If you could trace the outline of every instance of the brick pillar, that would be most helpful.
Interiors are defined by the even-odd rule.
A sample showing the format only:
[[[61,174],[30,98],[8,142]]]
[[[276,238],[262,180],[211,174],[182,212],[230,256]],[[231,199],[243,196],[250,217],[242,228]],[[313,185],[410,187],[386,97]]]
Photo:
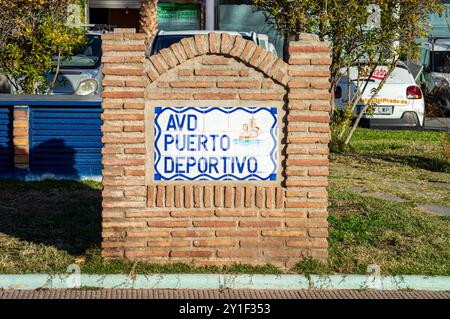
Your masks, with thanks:
[[[306,239],[293,241],[287,245],[307,250],[310,256],[316,258],[324,260],[327,258],[327,238],[328,234],[327,213],[328,198],[326,188],[328,184],[328,144],[330,136],[329,115],[331,108],[331,98],[329,90],[330,85],[329,81],[330,49],[327,43],[319,40],[316,35],[308,34],[301,34],[300,41],[290,43],[289,73],[290,77],[288,98],[289,102],[287,128],[286,195],[286,213],[295,212],[298,218],[294,221],[286,223],[288,227],[295,224],[304,225],[307,235]]]
[[[104,121],[102,128],[104,133],[103,142],[103,224],[103,247],[109,250],[103,250],[103,257],[124,257],[124,247],[145,247],[145,241],[136,241],[126,232],[121,229],[146,226],[145,221],[133,222],[127,222],[126,215],[128,210],[146,207],[147,196],[145,183],[144,95],[146,83],[143,76],[143,64],[145,60],[145,34],[136,34],[134,29],[115,29],[114,33],[102,35],[102,44],[103,56],[102,61],[104,65],[103,72],[105,76],[103,82],[103,101],[102,106],[104,110],[102,117]],[[115,244],[125,237],[131,238],[124,243]]]
[[[29,170],[29,110],[28,106],[15,106],[14,109],[13,135],[14,151],[14,165],[16,169]]]

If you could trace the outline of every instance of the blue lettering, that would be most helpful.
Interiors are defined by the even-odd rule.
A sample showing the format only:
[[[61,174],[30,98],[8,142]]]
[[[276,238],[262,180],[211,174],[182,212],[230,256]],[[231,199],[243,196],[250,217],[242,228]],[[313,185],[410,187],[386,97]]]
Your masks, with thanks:
[[[174,137],[172,135],[166,134],[164,136],[164,150],[167,151],[168,149],[168,145],[173,143],[174,141]]]
[[[193,157],[187,157],[186,173],[189,173],[190,172],[190,168],[195,166],[196,164],[196,159]]]
[[[206,151],[208,151],[206,144],[208,139],[204,134],[200,134],[199,137],[199,142],[198,151],[201,151],[202,150],[201,146],[203,146],[203,149]]]
[[[169,115],[168,123],[167,126],[166,131],[169,131],[170,129],[177,130],[176,124],[175,122],[174,115]]]
[[[220,144],[221,148],[223,151],[227,151],[230,147],[230,137],[227,135],[222,135],[220,140]]]
[[[246,155],[244,158],[243,156],[243,159],[241,163],[239,163],[239,158],[237,157],[235,157],[235,159],[237,167],[239,173],[242,173],[243,172],[245,163],[247,159]]]
[[[195,140],[193,139],[197,136],[193,134],[189,134],[187,137],[187,150],[192,152],[195,151],[196,151],[195,144]]]
[[[212,172],[213,167],[216,173],[220,173],[219,172],[217,168],[218,162],[219,162],[217,158],[215,157],[210,157],[209,168],[209,174],[213,173]]]
[[[186,116],[185,114],[181,115],[177,114],[172,114],[170,115],[169,116],[168,123],[166,129],[167,131],[172,130],[183,130],[183,129],[186,124],[188,132],[189,131],[195,131],[197,128],[197,116],[193,114],[189,115]]]
[[[228,157],[221,157],[221,158],[223,161],[223,173],[227,173],[227,163]]]
[[[205,157],[201,157],[198,161],[198,171],[201,173],[205,173],[207,171],[208,165],[207,161]],[[202,167],[203,164],[203,169]]]
[[[173,158],[169,157],[165,157],[164,160],[164,173],[173,173],[174,171],[174,163]],[[169,165],[170,163],[170,167]]]
[[[212,151],[216,151],[216,137],[220,137],[219,136],[218,134],[211,134],[210,136],[212,140]]]
[[[184,158],[186,157],[177,157],[175,163],[176,161],[175,165],[177,174],[178,173],[185,173],[185,171],[180,168],[183,166],[182,160],[186,159]]]
[[[193,114],[189,115],[188,116],[188,130],[191,131],[195,131],[197,128],[197,116]]]
[[[250,157],[247,162],[247,168],[250,173],[254,173],[257,172],[258,168],[258,166],[257,159],[254,157]],[[253,168],[251,168],[252,163],[250,162],[253,162]]]
[[[220,174],[235,173],[236,170],[240,175],[246,171],[252,174],[258,173],[258,161],[256,157],[246,157],[248,156],[241,157],[237,156],[231,157],[221,156],[223,157],[199,157],[199,158],[191,156],[186,157],[182,156],[177,157],[164,157],[164,173],[169,174],[175,172],[181,174],[185,173],[189,174],[193,172],[203,174],[207,173],[212,174]]]
[[[185,134],[184,136],[183,134],[181,139],[179,134],[178,136],[177,134],[176,139],[176,149],[180,151],[183,151],[185,149],[186,145],[185,140],[186,142]],[[182,144],[180,146],[180,140],[182,140]]]
[[[182,130],[182,129],[184,126],[186,115],[182,115],[181,120],[181,122],[179,117],[177,114],[176,118],[177,116],[177,121],[178,129],[181,130]]]

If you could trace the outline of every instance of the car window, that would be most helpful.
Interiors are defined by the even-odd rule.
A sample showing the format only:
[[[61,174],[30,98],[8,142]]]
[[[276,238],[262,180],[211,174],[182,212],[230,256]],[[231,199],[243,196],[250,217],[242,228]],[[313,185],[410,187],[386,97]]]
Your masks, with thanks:
[[[409,70],[405,67],[401,66],[397,66],[391,73],[388,79],[387,78],[385,84],[399,84],[410,83],[412,82],[411,77]],[[369,82],[380,82],[384,79],[388,72],[388,68],[385,66],[378,66],[375,70],[370,78]],[[360,68],[359,77],[360,80],[367,79],[370,74],[371,70],[368,66]],[[358,70],[355,66],[350,69],[350,76],[353,81],[357,81],[358,77]],[[344,70],[340,71],[344,73]]]
[[[428,66],[429,62],[429,50],[426,48],[422,48],[420,54],[421,61],[421,65],[426,66]]]
[[[100,35],[87,35],[87,44],[75,51],[73,56],[67,58],[63,58],[61,62],[61,68],[64,69],[76,68],[85,69],[90,69],[99,67],[101,58],[101,39]],[[57,62],[57,58],[56,56],[52,58],[53,66],[56,66]]]
[[[433,53],[433,72],[444,73],[450,73],[450,51],[437,51]]]
[[[193,35],[165,35],[161,36],[157,36],[153,44],[152,51],[152,55],[157,54],[163,49],[170,47],[171,45],[180,41],[181,39],[186,38],[191,36]]]
[[[162,35],[156,36],[156,37],[152,46],[151,55],[153,55],[157,54],[163,49],[170,47],[171,45],[176,43],[180,41],[184,38],[187,38],[195,36],[191,34],[180,34],[178,35]],[[244,35],[243,38],[247,40],[254,40],[250,37]]]
[[[411,76],[409,70],[403,67],[396,67],[392,72],[390,76],[386,81],[387,84],[398,84],[411,83]]]

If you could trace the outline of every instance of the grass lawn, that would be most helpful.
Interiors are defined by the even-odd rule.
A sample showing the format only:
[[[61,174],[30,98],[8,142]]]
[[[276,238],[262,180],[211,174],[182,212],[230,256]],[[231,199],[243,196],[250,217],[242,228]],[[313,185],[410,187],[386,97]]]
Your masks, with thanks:
[[[433,132],[405,132],[365,130],[361,129],[355,133],[351,152],[331,155],[330,198],[330,210],[329,264],[325,265],[312,260],[306,260],[290,271],[301,273],[353,273],[364,274],[369,264],[378,264],[383,274],[415,274],[450,275],[450,217],[438,215],[432,211],[437,205],[440,210],[450,209],[450,166],[443,155],[442,147],[443,133]],[[35,182],[0,181],[0,273],[64,273],[68,264],[75,262],[81,265],[82,273],[194,273],[217,272],[242,273],[281,273],[278,269],[272,266],[253,267],[241,265],[220,269],[215,267],[197,268],[184,264],[162,266],[140,262],[136,263],[121,261],[103,261],[100,256],[101,210],[101,184],[94,182],[51,181]]]

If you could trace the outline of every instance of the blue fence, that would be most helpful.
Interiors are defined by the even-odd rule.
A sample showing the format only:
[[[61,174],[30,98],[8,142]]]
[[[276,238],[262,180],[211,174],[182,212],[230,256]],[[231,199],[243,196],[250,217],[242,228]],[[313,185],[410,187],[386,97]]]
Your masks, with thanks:
[[[99,97],[24,95],[0,95],[0,107],[8,105],[7,109],[12,110],[14,106],[28,106],[29,110],[29,170],[25,172],[16,170],[10,165],[9,169],[15,177],[34,178],[44,176],[51,176],[78,179],[83,178],[100,178],[102,169],[101,114],[102,114],[101,101]],[[11,136],[12,124],[4,134]],[[0,141],[2,141],[2,132],[0,127]]]
[[[81,108],[69,108],[33,106],[30,110],[30,171],[34,174],[40,175],[45,173],[72,177],[97,176],[101,175],[102,161],[101,151],[102,147],[101,136],[101,109],[89,107]]]
[[[7,106],[0,106],[0,176],[2,172],[10,172],[13,168],[13,160],[14,156],[13,143],[12,126],[13,128],[13,115],[12,108]]]

